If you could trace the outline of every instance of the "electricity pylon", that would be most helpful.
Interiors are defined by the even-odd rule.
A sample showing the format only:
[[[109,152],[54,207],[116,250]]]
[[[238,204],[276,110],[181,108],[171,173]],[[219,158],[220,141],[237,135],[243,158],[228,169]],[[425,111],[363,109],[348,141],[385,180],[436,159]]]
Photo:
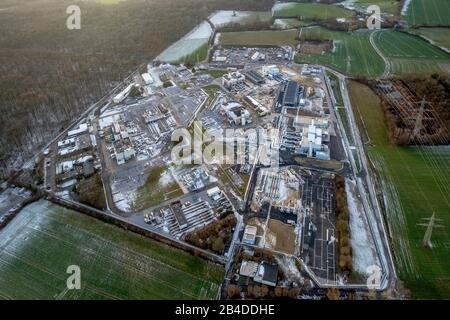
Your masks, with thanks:
[[[425,105],[429,103],[430,102],[425,101],[425,97],[420,103],[419,111],[416,119],[415,126],[413,131],[413,135],[414,137],[419,135],[422,128],[422,121],[425,108]]]
[[[433,215],[429,218],[421,218],[424,220],[428,220],[428,223],[422,223],[417,225],[422,226],[428,227],[427,228],[424,237],[422,241],[422,245],[425,247],[432,247],[431,238],[433,230],[433,228],[443,228],[443,226],[441,225],[435,224],[436,221],[442,221],[442,219],[439,219],[435,218],[435,213],[433,213]]]

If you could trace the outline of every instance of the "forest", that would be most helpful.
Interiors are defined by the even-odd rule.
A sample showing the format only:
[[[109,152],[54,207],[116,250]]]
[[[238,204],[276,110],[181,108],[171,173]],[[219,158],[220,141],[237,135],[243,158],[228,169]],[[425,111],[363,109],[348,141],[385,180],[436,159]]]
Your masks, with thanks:
[[[370,83],[381,98],[381,103],[389,129],[389,135],[391,142],[400,145],[444,145],[449,143],[450,139],[450,77],[445,74],[434,73],[429,75],[414,75],[392,78],[390,83],[393,83],[402,90],[402,94],[401,99],[395,99],[379,90],[381,85]],[[424,108],[423,115],[419,124],[416,121],[419,116],[422,103]],[[414,132],[418,124],[419,131]]]

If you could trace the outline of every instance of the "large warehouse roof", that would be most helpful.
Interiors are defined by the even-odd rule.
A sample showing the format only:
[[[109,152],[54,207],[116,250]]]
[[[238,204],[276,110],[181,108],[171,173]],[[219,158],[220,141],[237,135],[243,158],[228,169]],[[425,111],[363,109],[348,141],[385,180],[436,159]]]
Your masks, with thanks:
[[[283,104],[286,106],[290,106],[294,107],[297,106],[298,100],[299,85],[297,82],[293,81],[289,81],[286,86],[285,92],[284,93]]]

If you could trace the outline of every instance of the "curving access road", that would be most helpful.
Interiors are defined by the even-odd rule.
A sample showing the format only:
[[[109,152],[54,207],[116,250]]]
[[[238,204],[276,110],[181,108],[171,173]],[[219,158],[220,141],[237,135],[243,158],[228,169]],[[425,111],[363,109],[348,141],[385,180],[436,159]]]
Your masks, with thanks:
[[[382,52],[377,46],[375,41],[374,36],[380,32],[383,32],[383,30],[376,30],[371,33],[369,39],[372,46],[377,53],[383,60],[385,64],[385,68],[383,73],[381,76],[381,78],[386,78],[389,76],[391,67],[390,64],[389,60],[384,56]]]

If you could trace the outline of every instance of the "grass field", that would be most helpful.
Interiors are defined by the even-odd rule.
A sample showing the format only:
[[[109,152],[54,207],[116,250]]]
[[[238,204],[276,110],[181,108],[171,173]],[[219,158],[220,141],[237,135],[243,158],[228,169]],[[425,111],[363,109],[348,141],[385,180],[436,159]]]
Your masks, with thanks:
[[[391,74],[397,75],[416,74],[430,74],[436,72],[445,72],[450,73],[450,61],[436,60],[429,60],[431,61],[420,59],[389,59],[391,67]]]
[[[270,11],[247,11],[225,10],[220,10],[213,14],[209,19],[216,28],[220,28],[234,25],[247,26],[252,26],[265,24],[270,25],[272,17]]]
[[[365,10],[371,5],[378,5],[380,8],[382,13],[387,13],[397,15],[400,13],[400,3],[399,1],[391,0],[355,0],[355,7]]]
[[[446,28],[421,28],[417,29],[410,29],[409,32],[422,36],[430,40],[433,44],[437,46],[447,48],[445,49],[450,50],[450,29]]]
[[[185,56],[184,56],[179,60],[176,62],[183,63],[193,63],[193,64],[204,61],[207,57],[208,53],[208,45],[206,42],[193,52]]]
[[[298,36],[298,30],[286,30],[284,31],[255,31],[233,32],[229,32],[221,33],[219,40],[220,44],[224,45],[237,46],[279,46],[286,45],[295,46],[297,43],[296,37]]]
[[[221,90],[220,86],[214,84],[210,85],[201,88],[208,94],[208,98],[204,106],[207,107],[212,103],[215,96],[217,92]],[[214,74],[210,74],[214,77],[216,76]],[[199,120],[198,117],[195,119]]]
[[[285,19],[275,19],[273,23],[273,27],[276,29],[280,30],[284,30],[289,29],[301,27],[306,25],[308,24],[303,21],[301,21],[297,19],[292,18],[289,18]]]
[[[406,14],[403,18],[411,25],[424,25],[437,26],[450,25],[450,2],[447,0],[411,0]]]
[[[382,74],[384,69],[384,62],[371,45],[369,39],[370,32],[364,31],[359,31],[350,33],[330,30],[322,27],[313,27],[309,28],[303,28],[302,35],[302,39],[311,40],[334,40],[335,47],[334,52],[329,51],[319,55],[313,55],[299,54],[295,57],[297,62],[316,63],[326,65],[349,75],[358,76],[376,77]]]
[[[356,14],[351,11],[337,6],[315,3],[281,3],[276,5],[272,8],[273,18],[285,18],[302,17],[304,20],[317,19],[344,18],[351,18]]]
[[[0,299],[199,299],[210,299],[215,298],[224,273],[223,268],[158,242],[126,231],[76,212],[62,208],[46,201],[42,200],[27,207],[4,229],[0,233]],[[81,290],[66,290],[67,269],[68,265],[78,265],[81,270]]]
[[[377,96],[367,87],[355,82],[350,82],[349,91],[356,118],[365,141],[369,139],[375,145],[367,149],[368,154],[383,182],[383,188],[388,204],[387,212],[394,250],[394,255],[399,275],[406,285],[412,291],[412,297],[420,299],[429,298],[448,299],[450,295],[450,248],[448,239],[450,227],[450,183],[448,179],[450,172],[450,147],[400,147],[390,144],[387,133],[388,129]],[[425,222],[421,218],[429,218],[434,212],[439,219],[444,219],[439,222],[444,228],[434,230],[432,238],[433,248],[422,248],[421,241],[425,232],[425,228],[416,224]]]
[[[418,59],[450,60],[450,55],[432,45],[419,37],[406,33],[389,30],[389,31],[378,32],[374,36],[377,45],[386,57],[391,58]]]
[[[446,71],[447,68],[450,68],[450,55],[421,38],[407,33],[394,31],[383,31],[375,34],[374,39],[377,46],[382,52],[384,56],[388,58],[391,64],[391,73],[395,74],[418,73],[428,73],[436,71]]]
[[[136,198],[132,207],[136,210],[142,210],[158,204],[163,201],[182,195],[183,193],[178,184],[174,182],[168,167],[159,167],[154,167],[150,172],[144,185],[138,189]]]
[[[205,70],[199,71],[195,73],[196,77],[198,75],[208,74],[217,79],[217,78],[221,78],[221,77],[229,72],[228,70],[216,69],[213,69],[209,70]]]

